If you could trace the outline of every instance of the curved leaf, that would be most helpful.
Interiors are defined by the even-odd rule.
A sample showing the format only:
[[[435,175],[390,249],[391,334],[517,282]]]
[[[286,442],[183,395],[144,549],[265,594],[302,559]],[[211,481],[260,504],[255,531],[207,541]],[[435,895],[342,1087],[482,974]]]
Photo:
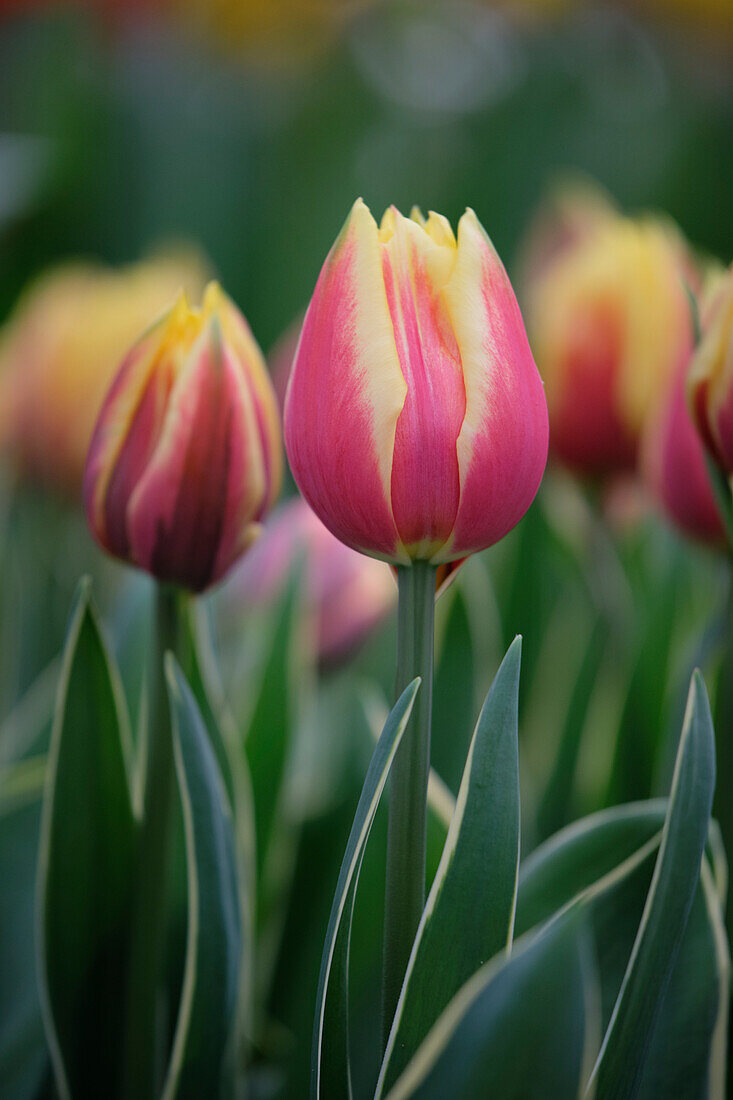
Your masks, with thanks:
[[[38,942],[44,1019],[58,1091],[62,1097],[113,1095],[111,1082],[119,1080],[119,1058],[132,879],[135,827],[126,763],[129,752],[129,736],[120,685],[91,604],[89,583],[83,583],[72,615],[63,661],[51,742],[42,817],[38,885]]]
[[[581,910],[575,906],[549,925],[517,942],[511,956],[499,956],[480,969],[452,1000],[390,1092],[388,1100],[463,1098],[490,1096],[510,1100],[543,1100],[547,1097],[571,1097],[577,1095],[582,1074],[586,1039],[586,979],[578,934]]]
[[[241,954],[241,921],[234,837],[227,796],[199,707],[174,657],[168,655],[166,667],[173,728],[175,763],[184,821],[188,882],[188,925],[186,958],[181,999],[170,1064],[163,1094],[165,1100],[219,1095],[236,1014]]]
[[[616,1097],[626,1100],[637,1095],[655,1024],[661,1008],[679,950],[699,880],[702,857],[708,831],[715,775],[714,738],[709,705],[702,678],[696,672],[692,681],[663,834],[652,883],[627,968],[591,1081],[600,1100]]]
[[[389,716],[368,768],[340,871],[325,940],[319,976],[312,1052],[311,1091],[313,1097],[330,1096],[341,1098],[351,1092],[348,1064],[347,984],[348,968],[348,943],[354,898],[361,862],[379,801],[393,760],[411,712],[420,681],[416,678],[403,692]],[[335,973],[339,983],[331,981]],[[335,992],[331,992],[331,985],[337,986]]]
[[[416,936],[378,1082],[377,1096],[394,1082],[453,995],[488,960],[511,946],[519,855],[519,799],[517,731],[521,638],[517,638],[510,648],[491,687],[473,735],[454,812],[442,856]]]

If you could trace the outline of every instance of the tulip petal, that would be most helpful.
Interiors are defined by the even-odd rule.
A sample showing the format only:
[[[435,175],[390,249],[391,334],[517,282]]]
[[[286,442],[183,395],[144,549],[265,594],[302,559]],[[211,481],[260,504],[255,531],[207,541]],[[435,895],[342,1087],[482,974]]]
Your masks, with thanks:
[[[124,558],[128,551],[128,539],[125,521],[125,503],[144,467],[157,434],[173,376],[173,369],[159,369],[165,335],[187,311],[185,300],[181,298],[175,306],[154,323],[132,348],[123,362],[102,406],[90,446],[84,478],[84,502],[91,529],[102,545],[110,552]]]
[[[519,308],[502,263],[474,213],[468,210],[459,222],[457,263],[444,293],[461,356],[466,396],[466,415],[456,444],[460,477],[460,502],[451,541],[432,560],[441,563],[491,545],[505,535],[523,516],[537,492],[546,465],[548,442],[548,419],[543,387],[532,357]]]
[[[683,362],[673,383],[650,418],[645,430],[641,455],[642,472],[649,488],[671,519],[684,531],[692,536],[713,544],[721,544],[725,541],[723,529],[705,464],[703,443],[695,427],[686,404],[684,388],[685,371]]]
[[[455,263],[455,245],[437,244],[423,226],[390,209],[379,232],[387,237],[382,246],[384,282],[402,373],[407,386],[407,396],[397,423],[391,483],[392,509],[400,538],[412,557],[429,558],[446,542],[453,530],[460,492],[456,444],[467,406],[460,354],[441,292]],[[444,229],[431,214],[431,228]]]
[[[219,579],[258,532],[265,485],[265,473],[257,432],[256,417],[248,387],[229,350],[222,343],[220,327],[215,317],[207,324],[190,353],[170,395],[166,417],[154,452],[132,495],[128,507],[128,530],[133,559],[159,578],[200,590]]]
[[[329,529],[346,544],[378,557],[407,561],[397,533],[390,500],[392,466],[396,426],[405,401],[406,387],[400,368],[384,286],[377,227],[367,207],[359,199],[323,267],[303,325],[286,398],[285,419],[286,446],[292,470],[303,495]]]
[[[207,290],[204,306],[204,318],[215,312],[220,321],[225,343],[231,346],[239,363],[245,367],[243,374],[249,387],[262,447],[266,487],[264,495],[262,511],[267,510],[278,497],[282,483],[283,463],[280,419],[277,401],[263,355],[242,313],[216,283],[212,283]]]
[[[695,420],[708,448],[722,468],[728,471],[733,470],[733,275],[729,275],[731,290],[727,297],[721,295],[715,310],[711,312],[708,326],[694,356],[687,382]]]

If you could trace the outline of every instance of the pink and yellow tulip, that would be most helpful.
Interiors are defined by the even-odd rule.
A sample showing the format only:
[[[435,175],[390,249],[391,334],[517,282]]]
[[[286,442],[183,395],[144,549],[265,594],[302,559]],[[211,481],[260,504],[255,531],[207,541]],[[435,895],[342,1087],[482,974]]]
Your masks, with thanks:
[[[182,287],[198,298],[205,282],[205,265],[196,253],[186,251],[153,258],[119,269],[83,263],[68,263],[49,271],[34,282],[22,297],[0,335],[0,448],[18,475],[78,501],[88,449],[99,409],[124,353],[153,316],[165,308]]]
[[[295,498],[282,505],[265,523],[262,536],[233,572],[225,591],[227,607],[235,613],[271,602],[282,589],[292,569],[302,555],[304,562],[305,612],[310,634],[322,665],[332,665],[347,657],[396,606],[397,588],[391,569],[383,563],[356,553],[338,540],[329,532],[302,498]]]
[[[214,282],[207,287],[201,311],[190,309],[184,296],[140,338],[123,361],[101,411],[90,448],[83,485],[88,522],[98,542],[112,554],[146,570],[159,579],[199,592],[220,579],[259,533],[261,519],[278,494],[281,478],[281,439],[276,403],[260,350],[239,310]]]
[[[633,467],[646,418],[682,364],[689,361],[693,338],[690,311],[684,283],[693,272],[682,242],[671,226],[653,221],[635,221],[618,216],[600,221],[596,230],[583,235],[547,264],[529,292],[529,310],[532,344],[547,390],[553,454],[567,466],[592,475],[602,475]]]
[[[733,265],[724,275],[717,279],[701,312],[702,336],[691,365],[688,377],[688,396],[691,412],[708,450],[721,468],[729,475],[733,474]]]
[[[681,531],[695,539],[715,545],[724,543],[724,532],[706,468],[703,444],[690,415],[685,392],[686,365],[679,371],[647,423],[641,449],[641,469],[647,487],[666,515]]]
[[[502,263],[474,213],[468,210],[460,220],[456,239],[447,219],[432,212],[426,221],[417,210],[408,218],[390,207],[378,226],[364,203],[359,199],[326,260],[306,315],[288,387],[285,415],[286,445],[293,473],[308,503],[337,538],[359,551],[402,565],[421,559],[436,564],[457,560],[497,542],[521,519],[536,494],[546,463],[548,436],[547,411],[542,385],[531,355],[518,305]]]

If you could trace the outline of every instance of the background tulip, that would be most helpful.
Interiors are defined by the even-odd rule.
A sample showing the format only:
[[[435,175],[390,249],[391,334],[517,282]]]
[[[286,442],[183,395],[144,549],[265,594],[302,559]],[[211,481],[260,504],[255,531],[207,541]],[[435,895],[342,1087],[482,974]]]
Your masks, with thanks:
[[[234,572],[223,594],[225,608],[238,616],[245,608],[253,608],[270,602],[280,591],[302,554],[304,560],[305,609],[320,660],[330,665],[346,657],[396,607],[397,587],[389,566],[359,554],[344,545],[329,532],[302,498],[295,498],[280,507],[266,523],[261,537]]]
[[[733,471],[733,266],[725,275],[715,280],[701,311],[702,337],[692,361],[688,378],[688,396],[693,417],[709,451],[723,470],[730,475]]]
[[[199,591],[219,580],[257,535],[260,521],[278,493],[281,479],[280,433],[276,402],[261,354],[242,315],[215,283],[207,286],[202,311],[190,310],[184,296],[140,338],[124,360],[102,408],[91,445],[85,475],[85,503],[90,526],[99,543],[112,554],[147,570],[159,579]]]
[[[293,473],[307,501],[334,535],[357,550],[398,563],[451,561],[494,544],[518,522],[533,499],[544,471],[547,449],[547,413],[542,386],[529,349],[519,308],[501,262],[474,213],[468,210],[459,221],[457,241],[447,220],[433,212],[426,221],[417,211],[409,219],[390,207],[379,226],[359,199],[326,260],[305,319],[289,385],[285,416],[286,445]]]
[[[705,463],[704,447],[687,408],[685,389],[686,366],[678,372],[649,419],[644,435],[641,451],[641,465],[644,479],[652,495],[673,523],[691,537],[717,545],[724,543],[724,533]]]
[[[682,363],[688,361],[692,345],[691,318],[683,281],[693,271],[679,236],[666,224],[615,217],[561,251],[554,262],[547,263],[529,292],[529,315],[533,349],[546,386],[553,453],[570,467],[592,474],[604,474],[634,465],[640,437],[648,413]]]
[[[125,352],[152,317],[165,308],[181,288],[198,299],[205,281],[205,263],[196,253],[186,250],[118,269],[72,262],[48,272],[36,281],[21,298],[0,336],[0,445],[20,475],[75,498],[81,489],[85,461],[96,418],[108,387]]]

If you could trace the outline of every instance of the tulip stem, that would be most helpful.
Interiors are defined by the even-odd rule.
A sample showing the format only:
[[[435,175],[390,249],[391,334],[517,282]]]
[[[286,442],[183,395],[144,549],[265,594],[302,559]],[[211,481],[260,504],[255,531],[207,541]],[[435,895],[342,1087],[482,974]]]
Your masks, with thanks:
[[[149,699],[141,822],[138,837],[135,894],[133,904],[128,990],[125,1095],[140,1100],[149,1100],[158,1095],[160,1069],[159,1018],[161,973],[164,955],[172,816],[175,779],[171,722],[164,668],[164,656],[167,651],[177,651],[180,632],[181,594],[172,587],[158,584],[156,591],[155,631],[149,685]]]
[[[390,783],[383,955],[383,1040],[386,1045],[415,936],[425,902],[427,793],[430,759],[434,642],[435,566],[417,560],[412,566],[398,568],[399,605],[398,616],[397,696],[418,675],[422,680],[408,725],[392,765]]]

